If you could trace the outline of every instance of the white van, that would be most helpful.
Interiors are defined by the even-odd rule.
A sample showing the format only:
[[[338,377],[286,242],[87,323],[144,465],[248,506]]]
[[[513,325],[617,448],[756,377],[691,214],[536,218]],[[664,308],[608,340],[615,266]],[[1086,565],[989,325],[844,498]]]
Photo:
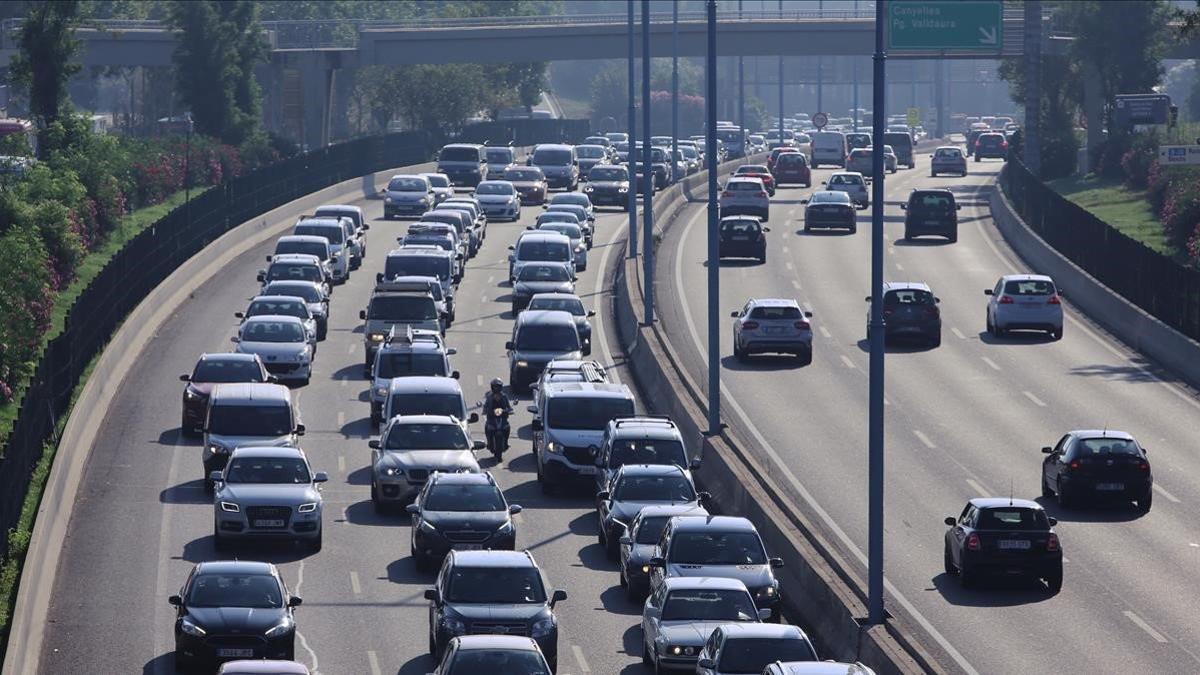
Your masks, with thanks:
[[[844,168],[848,153],[845,134],[841,132],[831,132],[822,131],[810,134],[812,151],[810,164],[812,168],[817,168],[821,165],[835,165]]]

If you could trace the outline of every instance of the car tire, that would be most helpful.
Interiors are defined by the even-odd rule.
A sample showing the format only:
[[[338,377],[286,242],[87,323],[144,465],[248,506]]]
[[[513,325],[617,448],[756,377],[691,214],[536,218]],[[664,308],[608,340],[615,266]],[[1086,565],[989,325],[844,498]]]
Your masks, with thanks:
[[[1057,341],[1061,340],[1063,336],[1063,327],[1061,326],[1055,330],[1051,330],[1049,334],[1052,340]]]
[[[995,327],[991,317],[990,313],[985,312],[985,329],[987,334],[991,336],[995,336],[997,335]]]
[[[758,260],[760,264],[766,264],[767,260],[767,254],[765,250],[758,256]]]
[[[857,228],[856,224],[852,224],[849,228],[849,233],[852,234],[856,234]]]
[[[965,564],[961,564],[958,569],[959,569],[960,584],[964,588],[970,589],[978,586],[977,574],[972,569]]]
[[[428,637],[428,651],[430,655],[436,658],[437,654],[437,645],[431,632]]]
[[[952,557],[948,543],[944,543],[944,572],[948,575],[955,575],[958,571],[956,567],[954,566]]]
[[[1050,488],[1043,473],[1041,480],[1041,496],[1047,498],[1054,496],[1054,492]]]
[[[796,354],[799,359],[801,366],[806,366],[811,365],[813,359],[813,355],[811,350],[802,350]]]
[[[931,170],[930,177],[937,177],[938,175],[938,173],[936,172],[932,172]]]
[[[176,651],[174,654],[174,664],[176,672],[187,673],[195,672],[195,665],[191,659]]]
[[[206,494],[213,494],[215,490],[215,483],[211,479],[206,477],[204,480],[204,490]]]
[[[1152,489],[1147,491],[1143,497],[1137,500],[1137,510],[1143,514],[1147,513],[1151,510],[1152,504],[1152,496],[1153,494]]]
[[[614,539],[609,539],[606,535],[605,540],[606,557],[610,560],[618,560],[619,556],[619,542]]]
[[[948,234],[947,239],[949,243],[956,243],[958,240],[957,232],[953,234],[949,235]]]
[[[930,340],[930,345],[932,348],[936,348],[940,347],[942,340],[940,332],[933,335]]]
[[[904,241],[912,241],[914,237],[906,230],[905,231],[903,237]]]
[[[374,511],[378,514],[382,514],[385,510],[385,506],[379,498],[376,486],[372,483],[370,491],[370,495]]]
[[[975,155],[974,160],[977,163],[981,161],[980,157],[977,155]]]
[[[323,528],[321,528],[315,538],[309,542],[309,548],[312,553],[318,553],[322,550],[323,542]]]
[[[1063,578],[1063,574],[1061,566],[1057,570],[1050,573],[1045,579],[1049,593],[1058,594],[1061,590]]]
[[[1057,501],[1060,508],[1069,509],[1074,506],[1074,499],[1069,495],[1067,490],[1059,486],[1057,490]]]
[[[741,349],[736,338],[734,340],[734,346],[733,350],[735,359],[739,362],[744,363],[747,361],[747,356],[745,352]]]
[[[802,231],[806,234],[810,233],[811,230],[809,225],[806,223],[803,227]]]
[[[420,572],[429,572],[431,568],[431,561],[429,557],[410,547],[410,551],[414,561],[415,568]]]
[[[642,663],[647,666],[655,666],[654,661],[651,655],[651,651],[649,650],[647,644],[643,638],[642,645]]]

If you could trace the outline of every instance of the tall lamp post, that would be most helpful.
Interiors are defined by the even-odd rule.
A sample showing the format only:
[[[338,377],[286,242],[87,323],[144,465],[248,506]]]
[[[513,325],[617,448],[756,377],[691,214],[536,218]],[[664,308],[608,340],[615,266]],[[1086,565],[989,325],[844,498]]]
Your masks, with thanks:
[[[637,239],[637,200],[635,155],[633,151],[636,144],[635,74],[635,57],[634,0],[627,0],[628,8],[627,28],[628,36],[628,109],[627,113],[628,143],[627,167],[629,172],[630,186],[627,193],[628,198],[629,228],[629,257],[633,258],[637,257],[638,250]]]
[[[678,104],[679,89],[678,68],[678,0],[673,0],[672,7],[672,124],[671,177],[673,184],[680,178],[677,174],[678,136],[678,123],[679,119]]]
[[[651,134],[650,68],[651,64],[650,35],[650,0],[642,0],[641,8],[642,44],[642,102],[643,142],[640,150],[643,169],[643,214],[644,228],[642,236],[644,319],[646,325],[653,325],[653,222],[652,197],[655,187],[654,171],[652,167]]]
[[[886,0],[877,0],[876,11],[873,95],[872,173],[874,177],[872,188],[871,267],[871,297],[869,334],[870,350],[869,368],[868,539],[868,620],[871,625],[881,624],[884,619],[883,586],[884,484],[884,363],[885,356],[882,288],[884,261],[884,136],[886,117],[886,57],[884,37],[885,18],[887,14]]]

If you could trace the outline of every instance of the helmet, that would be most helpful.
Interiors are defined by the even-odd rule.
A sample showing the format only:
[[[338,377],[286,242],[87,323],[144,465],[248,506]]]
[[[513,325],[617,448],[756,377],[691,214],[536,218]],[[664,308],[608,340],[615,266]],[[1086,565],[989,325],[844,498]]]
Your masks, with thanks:
[[[491,379],[490,386],[492,390],[497,391],[503,388],[503,382],[499,377]]]

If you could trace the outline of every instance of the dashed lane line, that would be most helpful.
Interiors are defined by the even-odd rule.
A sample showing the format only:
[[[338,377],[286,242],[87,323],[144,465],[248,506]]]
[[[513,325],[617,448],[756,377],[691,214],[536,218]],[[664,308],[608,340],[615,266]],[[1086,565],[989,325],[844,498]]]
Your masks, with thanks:
[[[938,447],[921,431],[914,428],[913,432],[916,437],[929,449],[935,449]]]
[[[1142,618],[1132,611],[1126,610],[1123,613],[1129,620],[1148,634],[1151,638],[1160,643],[1168,643],[1167,638],[1153,628]]]

